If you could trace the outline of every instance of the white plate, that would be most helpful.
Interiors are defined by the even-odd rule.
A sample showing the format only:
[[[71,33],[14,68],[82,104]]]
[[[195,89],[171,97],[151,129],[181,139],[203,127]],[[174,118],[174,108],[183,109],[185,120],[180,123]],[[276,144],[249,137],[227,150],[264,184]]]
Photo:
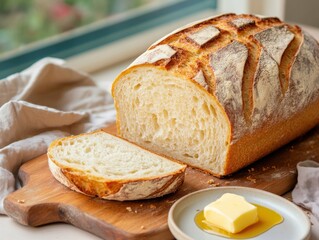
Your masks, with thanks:
[[[218,187],[201,190],[187,195],[175,202],[169,211],[168,222],[169,229],[176,239],[181,240],[225,240],[226,238],[209,234],[198,228],[194,220],[195,215],[197,214],[199,210],[203,210],[205,206],[219,198],[225,193],[234,193],[245,197],[247,201],[267,207],[275,211],[283,216],[284,221],[262,234],[254,238],[250,238],[251,240],[255,239],[262,240],[303,240],[310,239],[310,222],[306,214],[298,207],[284,198],[268,192],[252,188],[240,187]]]

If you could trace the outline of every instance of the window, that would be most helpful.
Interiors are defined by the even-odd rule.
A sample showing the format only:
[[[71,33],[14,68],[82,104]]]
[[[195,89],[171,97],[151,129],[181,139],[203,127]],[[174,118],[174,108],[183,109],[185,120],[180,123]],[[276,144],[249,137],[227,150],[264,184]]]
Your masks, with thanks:
[[[158,3],[158,0],[123,0],[119,1],[113,0],[95,0],[91,1],[83,0],[45,0],[39,1],[33,0],[29,1],[21,0],[3,0],[0,6],[1,26],[1,31],[0,54],[4,53],[30,43],[59,34],[97,21],[117,14],[123,12],[145,5]]]
[[[135,35],[143,33],[149,30],[164,24],[169,24],[177,20],[208,9],[216,9],[216,0],[119,0],[94,0],[90,1],[84,0],[32,0],[28,1],[22,0],[2,0],[0,7],[0,79],[11,74],[22,70],[41,58],[48,56],[69,59],[109,45]],[[134,48],[135,43],[131,42],[131,47]]]

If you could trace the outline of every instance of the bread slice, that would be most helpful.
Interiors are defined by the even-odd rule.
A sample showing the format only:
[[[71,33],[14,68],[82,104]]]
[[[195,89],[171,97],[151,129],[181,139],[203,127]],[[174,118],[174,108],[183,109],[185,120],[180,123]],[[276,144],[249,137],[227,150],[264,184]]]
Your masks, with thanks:
[[[54,177],[61,183],[75,191],[91,196],[96,196],[105,199],[122,201],[155,198],[176,191],[179,186],[183,183],[186,166],[148,151],[134,144],[100,130],[95,132],[78,135],[59,139],[52,142],[48,149],[48,159],[49,167]]]

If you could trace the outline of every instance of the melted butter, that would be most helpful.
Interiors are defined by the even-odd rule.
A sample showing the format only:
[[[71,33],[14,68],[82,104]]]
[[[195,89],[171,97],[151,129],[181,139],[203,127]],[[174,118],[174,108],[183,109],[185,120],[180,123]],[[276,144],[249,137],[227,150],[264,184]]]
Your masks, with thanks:
[[[266,207],[256,204],[254,204],[257,208],[259,220],[258,222],[246,228],[238,233],[231,233],[217,227],[207,222],[204,216],[204,212],[200,211],[195,217],[195,222],[199,228],[208,233],[233,239],[243,239],[252,238],[257,236],[265,232],[270,229],[276,225],[280,224],[283,220],[282,216],[276,212]]]

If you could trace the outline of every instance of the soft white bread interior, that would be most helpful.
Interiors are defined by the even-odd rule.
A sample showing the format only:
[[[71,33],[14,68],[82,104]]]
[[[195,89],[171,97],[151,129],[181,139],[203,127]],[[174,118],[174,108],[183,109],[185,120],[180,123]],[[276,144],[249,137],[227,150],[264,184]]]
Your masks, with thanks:
[[[140,145],[159,153],[165,154],[174,158],[181,160],[189,165],[196,166],[203,169],[213,169],[217,172],[223,172],[223,161],[216,161],[216,159],[225,159],[227,152],[227,146],[229,142],[231,130],[228,123],[227,117],[215,99],[210,97],[207,92],[191,82],[177,76],[172,76],[167,72],[160,69],[144,66],[146,67],[133,69],[129,74],[125,74],[117,84],[116,93],[116,99],[122,99],[117,102],[119,124],[119,131],[124,137],[133,141]]]
[[[174,158],[218,176],[230,174],[248,165],[287,143],[315,126],[319,121],[319,46],[316,40],[297,26],[286,24],[278,19],[249,15],[224,14],[191,24],[163,38],[154,44],[115,79],[112,89],[117,115],[118,134],[122,137],[161,154]]]
[[[90,133],[68,137],[56,140],[50,146],[48,150],[49,167],[54,177],[64,185],[74,190],[90,196],[96,196],[101,198],[121,201],[154,198],[176,191],[179,186],[183,183],[186,166],[148,151],[142,148],[103,131],[97,131]]]

